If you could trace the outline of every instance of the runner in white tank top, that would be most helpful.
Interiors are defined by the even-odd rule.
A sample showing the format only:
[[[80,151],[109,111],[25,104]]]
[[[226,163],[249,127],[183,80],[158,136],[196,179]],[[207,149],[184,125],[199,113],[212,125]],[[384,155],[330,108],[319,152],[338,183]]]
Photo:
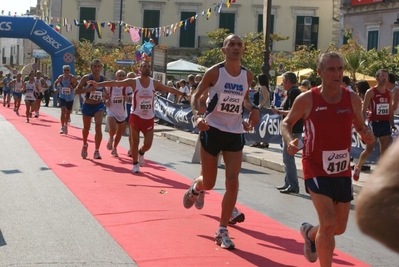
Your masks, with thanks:
[[[153,132],[154,122],[154,98],[155,90],[160,90],[179,95],[185,95],[181,92],[180,92],[174,88],[166,86],[150,77],[151,71],[151,63],[143,60],[140,65],[141,76],[136,78],[129,78],[119,81],[108,81],[104,82],[88,81],[88,84],[95,86],[105,86],[109,87],[114,86],[129,86],[133,89],[132,111],[129,118],[131,138],[132,140],[131,152],[133,160],[133,166],[132,173],[139,173],[139,166],[143,167],[145,163],[144,158],[144,153],[150,149],[152,145],[154,130]],[[143,143],[139,150],[140,136],[140,132],[144,134]]]
[[[24,83],[23,79],[22,81],[22,76],[19,72],[17,75],[17,78],[13,80],[10,82],[10,86],[12,85],[14,88],[13,96],[14,100],[14,113],[15,111],[18,116],[19,114],[19,110],[21,102],[22,94]]]
[[[29,119],[31,116],[31,111],[34,111],[36,107],[36,100],[35,93],[40,91],[38,84],[34,81],[34,74],[33,72],[29,74],[29,80],[23,84],[23,92],[25,92],[25,96],[26,114],[26,122],[29,123]]]
[[[122,136],[125,132],[126,126],[126,120],[127,114],[125,108],[126,104],[124,103],[129,100],[132,94],[132,88],[129,86],[114,86],[110,87],[105,88],[109,98],[106,103],[107,109],[107,121],[109,128],[109,139],[107,145],[107,149],[112,151],[111,153],[114,157],[118,157],[117,148]],[[126,73],[122,70],[118,70],[115,74],[117,80],[125,79]]]

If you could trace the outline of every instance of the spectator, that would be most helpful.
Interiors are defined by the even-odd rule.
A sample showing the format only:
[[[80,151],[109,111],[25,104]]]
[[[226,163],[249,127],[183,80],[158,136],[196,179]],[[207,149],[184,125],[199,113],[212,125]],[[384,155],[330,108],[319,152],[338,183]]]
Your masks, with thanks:
[[[368,82],[364,80],[360,80],[355,83],[355,86],[357,90],[359,97],[363,100],[367,90],[371,87],[370,86]]]
[[[185,95],[177,97],[177,103],[186,104],[190,104],[190,91],[187,85],[187,82],[183,79],[182,78],[179,82],[180,86],[179,91],[185,94]]]
[[[392,93],[393,100],[392,103],[393,107],[392,105],[393,114],[395,115],[399,115],[399,86],[396,85],[396,77],[393,73],[389,73],[388,76],[388,80],[386,88]]]
[[[305,92],[309,90],[310,83],[309,80],[304,79],[303,81],[302,79],[301,86],[300,84],[299,88],[301,92]]]
[[[170,101],[175,103],[176,99],[176,95],[171,92],[169,92],[167,96],[167,99]],[[171,80],[167,82],[167,86],[172,87],[174,87],[175,89],[175,87],[172,81]]]
[[[256,81],[254,81],[251,83],[251,87],[249,89],[249,95],[250,99],[254,104],[254,95],[257,91],[256,87],[255,89],[256,85]]]
[[[352,87],[351,86],[351,81],[349,77],[347,76],[343,76],[342,81],[342,86],[348,89],[349,90],[353,91]]]
[[[277,85],[274,91],[274,96],[272,105],[276,107],[280,107],[282,103],[284,96],[283,84]]]

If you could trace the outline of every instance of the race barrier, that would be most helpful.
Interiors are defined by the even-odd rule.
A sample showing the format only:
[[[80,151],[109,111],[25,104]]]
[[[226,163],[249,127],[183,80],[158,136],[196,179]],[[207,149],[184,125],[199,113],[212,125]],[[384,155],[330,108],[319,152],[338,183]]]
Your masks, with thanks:
[[[162,97],[156,96],[154,105],[156,117],[174,125],[189,131],[198,132],[198,129],[196,129],[190,105],[184,104],[176,104]],[[251,132],[246,132],[245,135],[246,142],[249,144],[255,142],[261,142],[281,144],[282,142],[282,137],[280,131],[280,127],[282,119],[282,115],[274,114],[270,109],[260,109],[260,122],[255,126]],[[359,138],[356,132],[353,130],[352,139],[352,143],[351,156],[356,159],[358,159],[360,154],[364,149],[365,145]],[[374,163],[379,159],[379,145],[377,141],[374,151],[368,159],[367,162]],[[399,117],[395,117],[395,125],[399,130]],[[244,119],[248,117],[249,111],[245,110],[244,115]]]

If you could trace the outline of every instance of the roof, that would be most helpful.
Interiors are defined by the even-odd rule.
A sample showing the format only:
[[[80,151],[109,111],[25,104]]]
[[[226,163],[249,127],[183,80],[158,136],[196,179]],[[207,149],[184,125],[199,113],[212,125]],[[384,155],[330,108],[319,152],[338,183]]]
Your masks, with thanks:
[[[181,59],[179,59],[179,60],[167,63],[167,73],[170,75],[177,74],[204,73],[207,69],[206,67]]]

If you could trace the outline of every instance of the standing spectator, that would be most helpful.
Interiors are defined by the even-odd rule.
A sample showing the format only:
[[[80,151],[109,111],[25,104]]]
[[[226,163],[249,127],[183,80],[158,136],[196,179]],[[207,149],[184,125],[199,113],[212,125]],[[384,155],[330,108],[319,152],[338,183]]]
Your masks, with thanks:
[[[249,95],[250,99],[252,102],[253,104],[254,102],[254,95],[257,91],[256,86],[257,85],[256,81],[252,81],[251,86],[249,89]]]
[[[190,90],[187,85],[187,82],[183,79],[181,79],[179,83],[180,85],[179,91],[183,93],[185,95],[183,96],[178,96],[177,99],[177,103],[186,104],[190,104]]]
[[[191,104],[194,120],[201,136],[201,165],[202,175],[195,179],[183,197],[183,204],[186,209],[191,208],[194,204],[197,209],[202,209],[204,204],[205,190],[210,190],[214,187],[217,176],[219,155],[222,151],[226,170],[226,191],[223,198],[221,216],[218,230],[215,235],[215,243],[226,249],[234,249],[235,245],[229,236],[227,227],[236,202],[239,186],[238,178],[242,161],[242,152],[244,145],[244,131],[252,129],[259,121],[259,112],[258,107],[253,105],[249,98],[248,90],[253,80],[253,74],[241,66],[241,60],[244,50],[242,40],[238,35],[233,34],[224,39],[222,50],[226,60],[207,70],[192,98]],[[210,101],[207,108],[207,115],[203,117],[199,116],[201,105],[200,99],[204,94],[209,95]],[[244,107],[251,110],[248,121],[243,125],[242,114]]]
[[[259,102],[258,107],[261,108],[266,109],[270,109],[271,105],[270,104],[270,94],[267,86],[265,85],[260,85],[258,89],[258,100]],[[255,142],[249,146],[253,147],[266,148],[270,147],[269,146],[269,143],[265,142]],[[266,79],[265,84],[269,85],[269,81],[267,80]],[[259,81],[261,78],[259,74],[258,79]]]
[[[348,89],[349,90],[353,91],[351,84],[351,80],[350,80],[349,76],[343,76],[342,81],[342,86]]]
[[[350,208],[353,197],[350,163],[350,151],[352,143],[352,126],[357,131],[365,143],[374,143],[374,136],[365,124],[361,109],[361,99],[352,91],[341,87],[344,65],[344,60],[341,54],[334,52],[320,54],[318,62],[318,74],[322,81],[321,87],[315,87],[299,96],[295,101],[293,106],[283,121],[281,127],[282,135],[287,146],[287,150],[290,155],[294,155],[300,150],[298,146],[299,140],[292,136],[292,126],[300,119],[304,119],[305,135],[302,159],[305,186],[310,195],[318,216],[319,226],[313,226],[309,223],[303,223],[300,230],[304,240],[304,253],[307,261],[314,262],[319,258],[320,267],[332,266],[335,243],[335,235],[344,234],[346,227]]]
[[[396,78],[395,74],[389,72],[387,85],[386,88],[392,93],[393,101],[392,99],[393,106],[392,108],[394,116],[395,115],[399,115],[399,86],[396,85]]]
[[[275,107],[281,107],[282,101],[284,99],[284,95],[283,84],[277,85],[274,91],[274,96],[272,104]]]
[[[288,194],[299,194],[299,189],[297,170],[295,160],[295,156],[289,154],[287,148],[289,144],[283,140],[283,159],[285,174],[285,181],[284,185],[277,188],[281,193]],[[283,110],[277,109],[273,106],[272,109],[273,113],[281,115],[284,117],[288,115],[293,105],[296,98],[302,93],[297,84],[297,79],[296,75],[292,72],[287,72],[282,75],[283,81],[283,87],[287,92],[287,96],[284,102],[283,106]],[[300,140],[303,132],[303,120],[299,119],[293,126],[292,131],[292,135],[294,139]]]
[[[387,70],[379,69],[376,74],[377,85],[371,88],[366,92],[362,107],[363,116],[366,117],[366,113],[370,111],[370,115],[367,118],[374,134],[376,138],[373,143],[366,144],[365,150],[361,153],[358,161],[354,167],[354,171],[353,178],[355,181],[359,180],[361,170],[364,163],[374,150],[376,140],[379,139],[380,151],[380,157],[384,154],[391,142],[391,129],[396,129],[394,124],[391,92],[385,87],[388,79],[388,74]]]
[[[364,95],[365,97],[366,92],[370,87],[369,83],[367,81],[363,80],[360,80],[356,82],[355,86],[358,94],[361,99],[364,100]]]
[[[50,79],[49,80],[48,76],[45,76],[44,79],[47,86],[47,88],[44,92],[45,106],[46,107],[48,107],[50,99],[50,95],[52,92],[52,83]]]
[[[176,95],[171,92],[169,92],[167,96],[167,99],[170,101],[175,103],[176,97]],[[172,81],[168,81],[167,84],[167,86],[172,87],[174,87],[174,85]]]
[[[299,88],[301,92],[305,92],[309,90],[310,84],[309,80],[304,79],[303,81],[302,79],[301,86],[300,84]]]

